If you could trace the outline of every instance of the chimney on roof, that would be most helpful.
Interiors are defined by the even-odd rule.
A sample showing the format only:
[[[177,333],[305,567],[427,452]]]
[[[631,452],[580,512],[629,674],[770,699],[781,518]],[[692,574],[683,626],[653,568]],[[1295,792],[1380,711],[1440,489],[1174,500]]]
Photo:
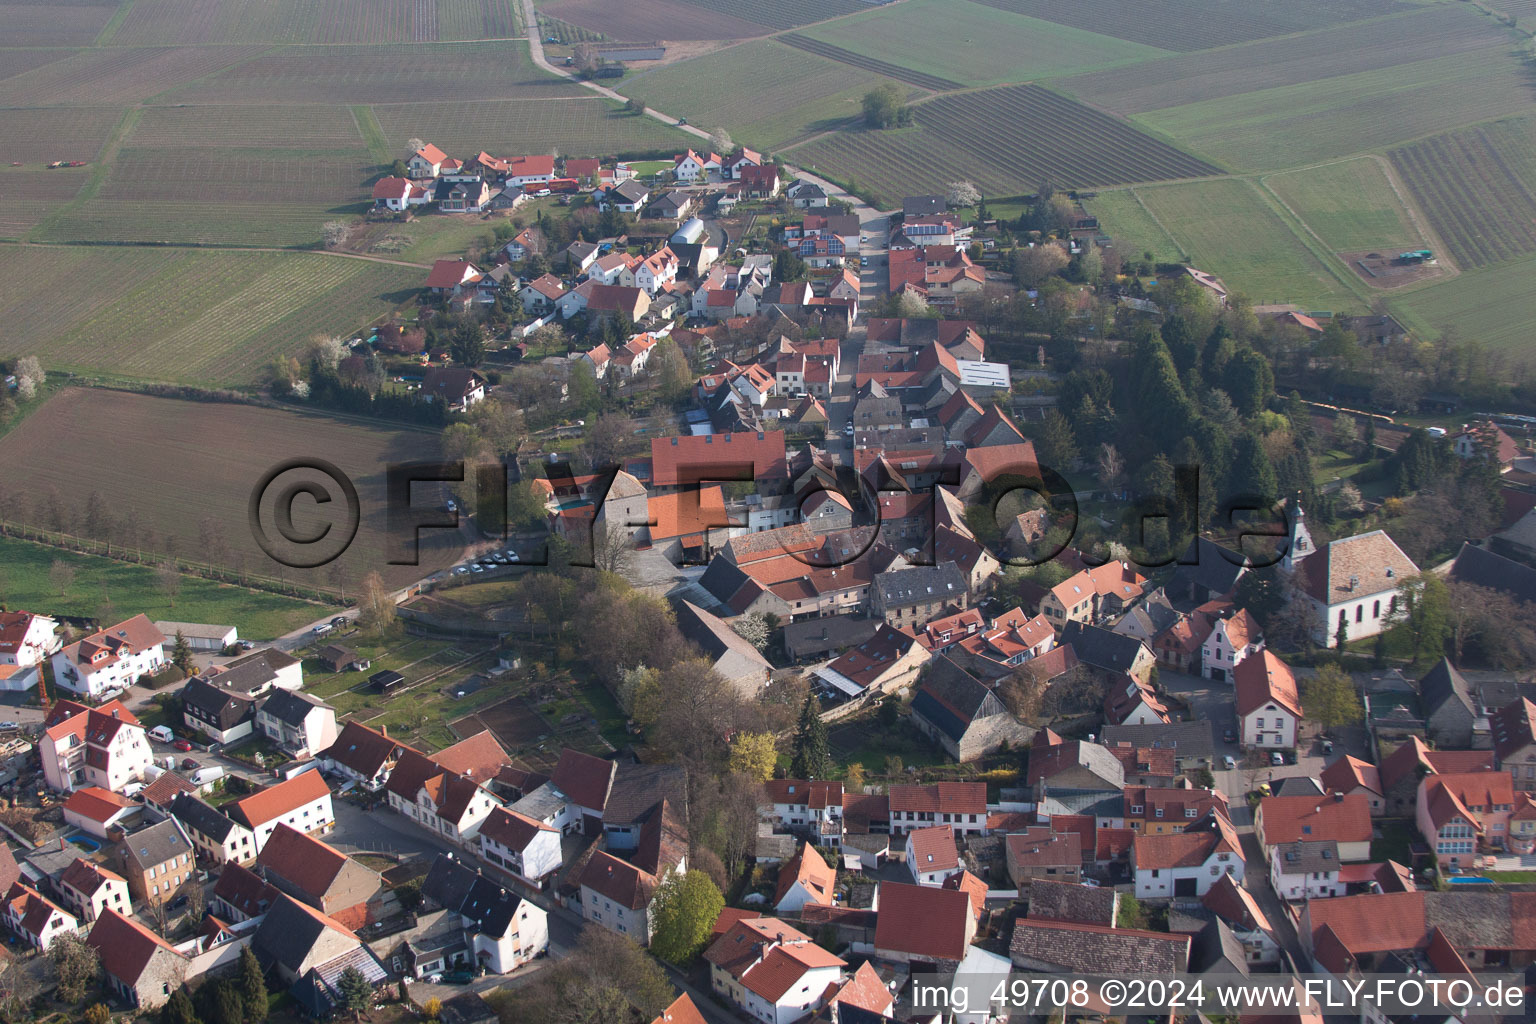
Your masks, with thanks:
[[[379,730],[382,736],[388,737],[387,724],[381,724]]]
[[[1344,793],[1337,790],[1333,792],[1333,795],[1335,802],[1342,802],[1344,798]]]

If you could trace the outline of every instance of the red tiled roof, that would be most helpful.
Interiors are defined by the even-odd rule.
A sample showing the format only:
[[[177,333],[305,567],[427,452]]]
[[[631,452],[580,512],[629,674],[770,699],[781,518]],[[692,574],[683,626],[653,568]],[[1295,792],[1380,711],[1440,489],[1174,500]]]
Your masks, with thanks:
[[[432,760],[445,769],[484,784],[495,778],[497,773],[503,765],[510,763],[510,758],[488,728],[430,756]]]
[[[269,787],[234,803],[229,812],[231,817],[252,829],[330,794],[329,788],[320,772],[309,771]]]
[[[64,810],[86,817],[96,822],[104,824],[126,809],[135,806],[134,802],[114,792],[93,786],[75,790],[64,803]]]
[[[784,480],[788,474],[783,432],[778,431],[756,433],[746,432],[714,435],[654,438],[651,443],[653,483],[657,486],[678,486],[710,478],[713,469],[715,479],[722,479],[718,472],[721,468],[751,464],[756,480]]]
[[[819,810],[832,806],[842,806],[844,798],[844,783],[815,780],[776,779],[764,782],[764,788],[770,803],[803,805]]]
[[[481,273],[474,264],[465,260],[454,260],[440,259],[435,262],[425,284],[430,288],[453,288],[468,280],[477,280]]]
[[[1448,773],[1460,773],[1491,769],[1493,765],[1493,754],[1492,750],[1474,751],[1432,751],[1418,736],[1410,736],[1408,740],[1395,749],[1381,762],[1379,774],[1384,789],[1391,789],[1408,774],[1416,772],[1421,766],[1431,772]]]
[[[962,870],[944,881],[943,888],[957,890],[965,892],[970,896],[974,913],[979,917],[983,914],[988,890],[987,883],[967,870]]]
[[[699,1011],[687,993],[683,993],[658,1016],[652,1020],[650,1024],[706,1024],[705,1019]],[[567,171],[569,172],[571,162],[567,160]]]
[[[823,905],[833,905],[836,879],[836,871],[810,843],[806,841],[795,855],[780,868],[774,903],[782,901],[796,882],[800,882],[811,896],[811,901]]]
[[[1269,650],[1263,650],[1240,661],[1234,671],[1236,709],[1240,716],[1245,716],[1273,701],[1299,718],[1302,712],[1296,681],[1288,666]]]
[[[884,881],[879,886],[879,906],[874,943],[876,949],[904,953],[919,959],[960,961],[966,956],[971,925],[974,920],[971,896],[963,891]]]
[[[281,823],[275,830],[259,854],[256,863],[265,870],[292,884],[305,894],[315,898],[323,897],[348,862],[348,857],[327,844]]]
[[[951,871],[959,868],[959,860],[952,828],[946,825],[912,829],[906,837],[913,854],[908,862],[909,870],[926,873],[932,871]]]
[[[554,828],[513,810],[497,807],[481,826],[480,834],[510,849],[523,850],[541,832],[558,832]]]
[[[1349,755],[1345,755],[1322,772],[1319,778],[1326,792],[1351,792],[1357,788],[1364,788],[1379,797],[1383,794],[1382,783],[1377,766],[1371,763]]]
[[[433,144],[427,143],[413,155],[421,157],[429,163],[440,164],[447,159],[447,154]]]
[[[619,859],[604,851],[597,851],[589,859],[577,879],[577,885],[591,889],[604,897],[629,909],[636,910],[648,905],[658,883],[657,878],[633,864]]]
[[[110,976],[130,985],[134,985],[157,951],[163,950],[179,956],[171,946],[142,925],[110,908],[104,908],[87,937],[87,941],[99,954],[102,967]]]
[[[905,811],[943,813],[986,814],[986,783],[954,782],[941,782],[927,785],[893,785],[889,787],[889,805],[892,812]]]
[[[562,751],[558,764],[551,775],[551,783],[578,805],[600,813],[606,804],[616,770],[614,762],[567,748]]]
[[[1341,797],[1304,795],[1264,797],[1260,802],[1259,813],[1262,817],[1264,841],[1269,846],[1299,841],[1369,842],[1372,836],[1368,798],[1363,794],[1355,793]]]

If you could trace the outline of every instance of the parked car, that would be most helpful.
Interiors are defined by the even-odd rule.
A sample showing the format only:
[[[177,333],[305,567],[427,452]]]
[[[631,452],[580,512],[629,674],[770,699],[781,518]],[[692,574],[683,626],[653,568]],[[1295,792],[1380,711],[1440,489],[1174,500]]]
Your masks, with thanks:
[[[1285,758],[1281,752],[1276,751],[1271,753],[1270,762],[1272,766],[1281,766],[1285,764]]]
[[[190,771],[195,770],[199,767],[199,763],[192,757],[182,759],[181,765],[182,769]]]
[[[237,645],[241,651],[249,651],[254,649],[256,645],[254,641],[248,639],[239,641]]]
[[[11,730],[19,728],[19,723],[12,721],[0,721],[0,730]]]
[[[461,565],[453,568],[453,575],[461,575],[469,573],[471,571],[469,567]]]
[[[344,616],[336,616],[331,620],[330,625],[335,628],[343,628],[347,626],[350,621]]]
[[[1236,733],[1234,729],[1228,728],[1223,732],[1223,741],[1227,743],[1234,743],[1237,739]]]
[[[323,635],[332,631],[335,627],[328,623],[322,623],[314,627],[312,631],[313,635]]]
[[[190,741],[183,739],[178,739],[172,744],[174,749],[181,752],[188,752],[193,749],[193,745]]]
[[[158,725],[148,730],[148,735],[153,739],[162,743],[172,743],[175,739],[174,733],[167,725]]]
[[[1237,767],[1237,763],[1235,759],[1232,755],[1228,754],[1223,756],[1223,762],[1225,769],[1232,770]]]

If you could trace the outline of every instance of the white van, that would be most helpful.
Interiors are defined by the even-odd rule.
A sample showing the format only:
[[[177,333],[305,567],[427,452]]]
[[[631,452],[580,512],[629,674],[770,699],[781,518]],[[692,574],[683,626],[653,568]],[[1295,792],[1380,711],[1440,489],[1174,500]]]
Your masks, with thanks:
[[[165,725],[158,725],[148,730],[148,735],[153,739],[162,743],[170,743],[174,741],[175,736],[171,729]]]
[[[221,766],[205,766],[194,772],[191,777],[193,784],[200,787],[210,785],[225,775],[225,769]]]

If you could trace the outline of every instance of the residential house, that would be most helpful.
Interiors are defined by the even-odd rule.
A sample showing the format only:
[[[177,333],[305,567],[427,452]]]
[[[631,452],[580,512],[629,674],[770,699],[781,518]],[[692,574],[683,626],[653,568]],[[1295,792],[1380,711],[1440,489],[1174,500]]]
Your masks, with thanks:
[[[1094,569],[1084,569],[1051,589],[1041,601],[1038,612],[1045,616],[1059,629],[1070,621],[1089,623],[1118,615],[1142,596],[1146,580],[1126,563],[1108,562]]]
[[[1153,687],[1130,676],[1123,676],[1112,681],[1105,694],[1104,709],[1106,725],[1148,725],[1170,722],[1168,709],[1157,696]]]
[[[662,806],[647,822],[632,860],[622,860],[605,851],[593,851],[575,880],[580,891],[581,913],[586,920],[626,935],[640,944],[648,944],[652,930],[651,903],[656,889],[669,872],[686,873],[687,840],[675,820],[669,802],[663,802]]]
[[[473,965],[493,974],[507,974],[547,952],[549,939],[547,913],[529,900],[507,890],[474,869],[448,856],[438,855],[422,884],[425,911],[417,916],[416,926],[401,939],[401,972],[419,978],[457,966]]]
[[[546,184],[555,177],[555,156],[548,154],[514,157],[507,160],[506,185],[520,187],[532,184]]]
[[[623,213],[637,214],[650,199],[650,190],[634,178],[629,178],[598,193],[598,204],[600,209],[613,208]]]
[[[1120,905],[1120,895],[1115,889],[1107,887],[1090,887],[1059,881],[1037,879],[1032,882],[1027,891],[1029,919],[1056,920],[1114,926]]]
[[[52,656],[53,678],[58,687],[98,702],[127,688],[144,676],[156,673],[166,664],[165,648],[166,638],[145,615],[140,614],[73,642]]]
[[[502,248],[510,261],[517,262],[535,254],[542,255],[549,245],[542,230],[535,224],[522,229]],[[595,246],[590,246],[590,253],[594,258],[597,250]]]
[[[952,561],[932,566],[917,566],[878,574],[871,595],[871,610],[894,628],[919,629],[930,620],[964,609],[969,606],[969,589],[964,575]]]
[[[1493,748],[1497,766],[1509,774],[1516,789],[1522,791],[1536,791],[1536,705],[1524,696],[1497,711],[1491,718]]]
[[[1520,455],[1520,450],[1516,442],[1493,421],[1484,421],[1469,425],[1451,438],[1452,452],[1464,461],[1483,457],[1502,474],[1510,472],[1514,462]]]
[[[676,180],[684,182],[692,182],[708,177],[711,173],[718,177],[722,167],[722,161],[718,154],[710,153],[700,154],[691,149],[685,153],[674,157],[673,175]]]
[[[1050,825],[1029,826],[1022,831],[1006,835],[1004,839],[1005,855],[1008,877],[1018,888],[1024,889],[1036,878],[1055,881],[1078,882],[1083,864],[1083,834],[1078,832],[1056,832]]]
[[[1509,823],[1515,804],[1514,790],[1509,773],[1504,771],[1483,771],[1461,774],[1436,774],[1427,776],[1420,783],[1415,819],[1421,835],[1433,844],[1440,867],[1453,869],[1475,864],[1479,850],[1506,848]]]
[[[465,412],[485,398],[487,381],[473,369],[461,367],[432,367],[424,373],[420,394],[424,401],[441,401],[450,411]]]
[[[963,762],[977,759],[1003,746],[1024,744],[1028,739],[1028,731],[1008,710],[996,694],[944,655],[938,655],[929,663],[911,705],[911,723],[922,733],[938,744],[955,760]]]
[[[193,880],[196,869],[193,840],[175,818],[168,818],[124,838],[117,846],[117,864],[124,877],[131,896],[141,904],[167,902],[186,883]]]
[[[1378,766],[1350,755],[1346,755],[1324,769],[1319,778],[1325,793],[1362,794],[1368,799],[1372,816],[1383,815],[1388,811]]]
[[[293,759],[305,759],[330,748],[337,739],[336,717],[334,708],[319,699],[305,694],[279,690],[268,697],[259,707],[256,716],[257,730]]]
[[[243,864],[253,861],[259,851],[251,830],[195,796],[187,794],[180,794],[173,799],[170,809],[174,820],[180,823],[194,845],[209,860],[217,864]]]
[[[1236,709],[1240,725],[1240,741],[1245,748],[1291,748],[1296,745],[1297,729],[1303,714],[1295,679],[1288,666],[1267,649],[1243,660],[1234,672]]]
[[[737,634],[725,621],[687,601],[679,601],[676,607],[678,628],[685,638],[699,647],[706,657],[712,659],[715,671],[745,695],[757,695],[768,683],[774,669],[757,648]],[[651,499],[651,507],[655,509],[657,503],[670,495],[659,499]]]
[[[461,212],[476,213],[483,211],[492,198],[492,190],[482,178],[476,176],[467,178],[439,179],[433,188],[432,201],[436,202],[440,211],[446,213],[457,213]]]
[[[278,825],[262,848],[256,860],[256,871],[274,888],[318,910],[345,927],[356,930],[372,922],[370,904],[383,887],[379,874],[318,839],[285,825]]]
[[[206,736],[212,742],[226,745],[248,738],[254,731],[256,699],[243,694],[224,689],[216,681],[218,676],[194,677],[181,689],[182,724]]]
[[[428,829],[454,841],[468,843],[474,840],[481,825],[501,802],[479,780],[444,767],[431,757],[406,749],[384,787],[390,807]]]
[[[1431,750],[1418,736],[1411,736],[1382,760],[1379,773],[1387,814],[1406,817],[1416,813],[1420,782],[1428,774],[1456,774],[1491,770],[1494,766],[1494,756],[1492,750]]]
[[[939,824],[947,825],[959,835],[979,835],[986,828],[987,810],[985,784],[970,782],[942,782],[926,785],[891,785],[888,794],[889,829],[893,835],[900,835],[909,830]]]
[[[519,297],[526,311],[536,315],[546,313],[565,297],[567,293],[561,279],[547,273],[525,283],[519,291]]]
[[[721,169],[722,175],[734,180],[739,180],[744,168],[761,166],[764,162],[762,154],[756,151],[744,147],[724,158],[721,162]]]
[[[562,866],[561,832],[556,828],[512,809],[499,807],[494,809],[481,826],[479,833],[480,857],[526,883],[541,888]]]
[[[449,159],[446,153],[434,145],[428,143],[412,155],[407,162],[408,172],[412,178],[435,178],[439,173],[444,163]]]
[[[262,917],[281,895],[279,891],[253,872],[237,863],[232,862],[225,865],[219,874],[210,903],[210,913],[223,921],[238,923]]]
[[[1426,734],[1433,743],[1447,749],[1463,749],[1473,747],[1480,714],[1466,678],[1443,656],[1438,663],[1419,680],[1419,700],[1424,716]]]
[[[371,985],[377,986],[388,978],[388,972],[368,947],[352,932],[312,907],[279,893],[249,943],[259,961],[269,973],[269,985],[287,989],[308,1014],[317,1018],[327,1018],[342,1005],[338,985],[341,974],[350,967],[360,972]]]
[[[1388,969],[1397,964],[1423,964],[1427,974],[1439,968],[1461,974],[1481,968],[1508,970],[1515,964],[1529,964],[1535,944],[1530,931],[1533,910],[1527,894],[1503,892],[1414,892],[1369,893],[1312,901],[1302,905],[1297,931],[1315,969],[1338,977]]]
[[[767,164],[759,166],[740,166],[738,175],[744,196],[750,199],[770,199],[777,196],[782,185],[776,165]]]
[[[414,183],[407,178],[388,176],[377,181],[371,191],[375,209],[400,212],[428,203],[432,199],[433,191]]]
[[[323,768],[348,780],[359,783],[365,790],[376,791],[382,788],[402,755],[411,748],[390,738],[384,729],[376,730],[354,721],[346,721],[335,742],[316,756]]]
[[[817,208],[823,208],[829,206],[829,198],[821,186],[805,180],[801,180],[790,186],[785,193],[795,207],[804,209]]]
[[[331,791],[319,771],[307,771],[229,804],[229,818],[253,834],[254,853],[258,854],[276,829],[283,824],[307,834],[318,835],[328,833],[335,825]]]
[[[24,611],[0,611],[0,665],[9,665],[24,668],[39,666],[51,655],[60,650],[62,644],[56,634],[59,623],[54,619]]]
[[[947,879],[961,869],[954,830],[948,826],[940,824],[907,831],[905,846],[905,863],[914,883],[927,886],[942,886]]]
[[[1029,751],[1027,781],[1029,786],[1047,785],[1052,789],[1108,790],[1119,791],[1126,785],[1126,773],[1121,761],[1107,748],[1099,744],[1080,741],[1071,741],[1043,744],[1037,739]]]
[[[1347,863],[1368,860],[1372,829],[1368,799],[1362,794],[1346,795],[1321,795],[1272,796],[1262,798],[1255,814],[1255,831],[1267,859],[1271,859],[1275,847],[1290,842],[1331,840],[1337,842],[1341,861]]]
[[[44,731],[37,744],[45,782],[51,790],[66,792],[82,787],[94,787],[117,792],[130,782],[141,781],[154,758],[144,728],[127,708],[115,699],[93,708],[68,700],[59,700],[49,710],[43,722]]]
[[[778,915],[799,915],[807,904],[828,907],[835,905],[836,871],[810,842],[803,842],[793,857],[780,867],[773,904]]]
[[[695,208],[696,200],[693,194],[679,189],[669,189],[653,199],[646,210],[648,218],[680,222],[687,218]]]
[[[437,259],[429,273],[425,286],[431,295],[444,298],[457,295],[478,282],[484,277],[484,273],[472,262],[464,260]]]
[[[1273,891],[1284,899],[1295,901],[1326,898],[1345,895],[1349,886],[1341,878],[1341,864],[1336,841],[1330,840],[1318,841],[1301,841],[1277,845],[1271,856],[1270,879]]]
[[[858,699],[870,693],[890,693],[913,682],[930,657],[920,642],[909,634],[882,623],[872,637],[815,672],[816,683],[828,692]]]
[[[1357,640],[1381,633],[1398,615],[1397,591],[1403,580],[1418,574],[1418,567],[1385,532],[1379,530],[1330,542],[1327,547],[1300,558],[1298,583],[1318,618],[1313,640],[1321,646],[1332,647],[1344,640]]]
[[[1237,883],[1242,881],[1245,865],[1240,842],[1224,812],[1212,809],[1198,820],[1187,825],[1183,831],[1161,834],[1138,834],[1133,841],[1132,860],[1137,898],[1192,898],[1204,896],[1218,877],[1229,874]]]
[[[562,752],[550,780],[550,786],[559,793],[568,810],[556,821],[541,820],[563,830],[578,830],[592,835],[601,829],[605,811],[617,774],[617,766],[615,762],[566,748]],[[520,801],[513,809],[524,811]]]
[[[792,1024],[819,1010],[838,987],[846,962],[817,945],[811,937],[774,918],[739,919],[703,952],[709,966],[711,990],[754,1019],[773,1024]]]
[[[79,931],[80,923],[74,916],[23,882],[16,881],[11,884],[5,899],[4,918],[11,931],[37,951],[46,952],[59,937]]]
[[[1133,636],[1115,632],[1105,627],[1069,619],[1058,628],[1056,639],[1057,643],[1073,647],[1079,663],[1086,667],[1090,675],[1110,685],[1120,685],[1127,677],[1139,684],[1148,684],[1155,661],[1155,656],[1145,643]]]
[[[164,771],[140,791],[139,798],[143,802],[145,819],[151,823],[165,820],[170,817],[170,806],[177,795],[184,793],[195,796],[199,793],[197,787],[181,775],[171,771]]]
[[[1202,659],[1201,676],[1219,682],[1232,682],[1237,667],[1249,656],[1258,652],[1263,646],[1262,632],[1256,620],[1244,608],[1233,611],[1225,607],[1216,614],[1210,633],[1203,640],[1201,650]]]
[[[56,881],[55,888],[62,900],[65,909],[81,924],[88,925],[98,919],[108,907],[120,913],[132,913],[129,886],[124,878],[104,866],[82,857],[75,861]]]
[[[121,831],[140,816],[142,809],[136,802],[117,793],[97,787],[83,787],[72,792],[62,807],[64,821],[101,839],[107,838],[115,831]]]
[[[1226,797],[1217,790],[1196,788],[1166,788],[1127,785],[1124,790],[1123,810],[1125,827],[1132,829],[1139,835],[1161,835],[1181,832],[1211,812],[1228,815],[1228,803]]]
[[[835,846],[840,842],[843,831],[844,788],[842,783],[815,780],[775,779],[764,783],[766,802],[772,805],[772,820],[777,828],[815,836],[817,844]]]
[[[896,963],[945,965],[956,964],[965,958],[976,933],[978,923],[970,895],[962,890],[921,886],[892,881],[881,881],[878,891],[879,909],[874,938],[875,958]]]
[[[589,280],[579,287],[587,289],[585,309],[589,314],[601,317],[624,315],[632,322],[640,320],[648,311],[651,304],[649,296],[641,288],[592,284]]]

